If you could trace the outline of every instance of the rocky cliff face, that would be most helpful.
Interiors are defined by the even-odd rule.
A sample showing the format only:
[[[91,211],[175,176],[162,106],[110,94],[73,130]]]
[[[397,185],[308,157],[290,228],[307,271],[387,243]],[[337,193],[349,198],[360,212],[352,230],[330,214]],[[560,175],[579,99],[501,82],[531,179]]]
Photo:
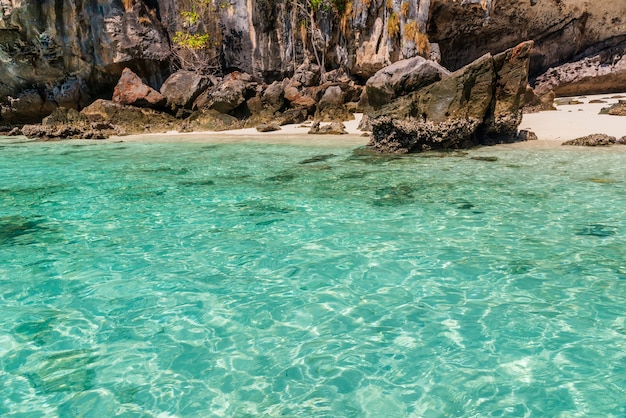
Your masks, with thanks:
[[[158,86],[164,80],[168,66],[167,61],[170,54],[169,39],[159,19],[157,9],[150,7],[149,2],[108,1],[98,0],[51,1],[3,0],[0,24],[0,73],[4,74],[0,81],[0,99],[16,100],[20,95],[29,97],[31,105],[23,111],[12,112],[4,108],[3,119],[31,119],[43,116],[56,105],[76,108],[87,104],[100,94],[109,95],[124,67],[132,67],[152,84]]]
[[[441,60],[444,67],[454,71],[486,53],[496,54],[527,39],[535,40],[530,66],[530,77],[536,77],[551,67],[597,55],[607,56],[626,49],[626,5],[623,0],[599,2],[584,0],[387,0],[337,0],[313,11],[301,0],[214,0],[220,11],[223,43],[221,60],[224,72],[241,71],[268,83],[288,77],[305,61],[318,63],[327,70],[340,68],[362,83],[383,67],[399,60],[420,55]],[[81,108],[98,97],[109,98],[124,67],[129,67],[157,90],[171,70],[171,40],[175,32],[181,29],[180,10],[189,0],[0,0],[0,102],[2,123],[40,119],[58,106]]]

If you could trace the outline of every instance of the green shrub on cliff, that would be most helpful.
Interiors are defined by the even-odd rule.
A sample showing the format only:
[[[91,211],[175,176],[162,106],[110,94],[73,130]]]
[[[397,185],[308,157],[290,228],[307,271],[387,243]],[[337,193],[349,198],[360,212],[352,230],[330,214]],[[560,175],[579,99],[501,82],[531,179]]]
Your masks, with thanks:
[[[181,0],[178,4],[178,16],[177,23],[179,28],[172,37],[173,49],[176,58],[176,62],[180,68],[201,73],[218,73],[220,69],[219,60],[221,52],[222,35],[219,10],[230,5],[222,0]]]

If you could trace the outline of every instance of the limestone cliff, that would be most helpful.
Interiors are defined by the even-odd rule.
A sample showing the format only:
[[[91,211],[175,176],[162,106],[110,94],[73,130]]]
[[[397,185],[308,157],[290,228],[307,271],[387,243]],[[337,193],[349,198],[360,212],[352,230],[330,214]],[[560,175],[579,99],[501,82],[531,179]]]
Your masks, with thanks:
[[[600,2],[587,0],[366,0],[327,0],[328,7],[311,8],[311,0],[214,0],[219,9],[222,34],[221,66],[225,73],[236,70],[248,73],[260,81],[270,82],[292,76],[295,68],[305,61],[318,62],[327,71],[340,68],[362,83],[381,68],[399,60],[420,55],[440,60],[442,65],[450,70],[456,70],[486,53],[496,54],[527,39],[535,40],[529,75],[533,78],[553,67],[595,55],[625,54],[626,44],[626,0]],[[157,90],[171,70],[171,48],[174,33],[184,28],[180,21],[180,11],[193,0],[0,0],[0,121],[12,122],[43,117],[58,106],[80,108],[99,97],[109,98],[124,67],[129,67]]]

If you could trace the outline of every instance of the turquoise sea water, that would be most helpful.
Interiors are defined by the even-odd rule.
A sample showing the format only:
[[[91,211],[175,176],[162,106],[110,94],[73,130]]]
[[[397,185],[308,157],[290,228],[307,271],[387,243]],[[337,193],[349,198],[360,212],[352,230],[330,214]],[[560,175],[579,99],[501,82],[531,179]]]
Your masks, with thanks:
[[[463,153],[395,158],[371,155],[355,148],[257,144],[57,143],[16,144],[0,139],[0,416],[31,417],[242,417],[273,416],[304,417],[522,417],[626,416],[626,151],[589,149],[542,150],[486,148]]]

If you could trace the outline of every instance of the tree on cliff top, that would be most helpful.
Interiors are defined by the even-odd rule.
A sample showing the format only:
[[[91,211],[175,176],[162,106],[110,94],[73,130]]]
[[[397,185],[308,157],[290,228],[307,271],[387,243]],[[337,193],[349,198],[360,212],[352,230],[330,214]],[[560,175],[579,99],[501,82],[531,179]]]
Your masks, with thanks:
[[[203,74],[213,74],[221,72],[220,58],[222,51],[222,34],[219,10],[231,6],[226,0],[180,0],[178,4],[178,29],[172,38],[173,44],[173,50],[178,66],[182,69],[193,71]]]

